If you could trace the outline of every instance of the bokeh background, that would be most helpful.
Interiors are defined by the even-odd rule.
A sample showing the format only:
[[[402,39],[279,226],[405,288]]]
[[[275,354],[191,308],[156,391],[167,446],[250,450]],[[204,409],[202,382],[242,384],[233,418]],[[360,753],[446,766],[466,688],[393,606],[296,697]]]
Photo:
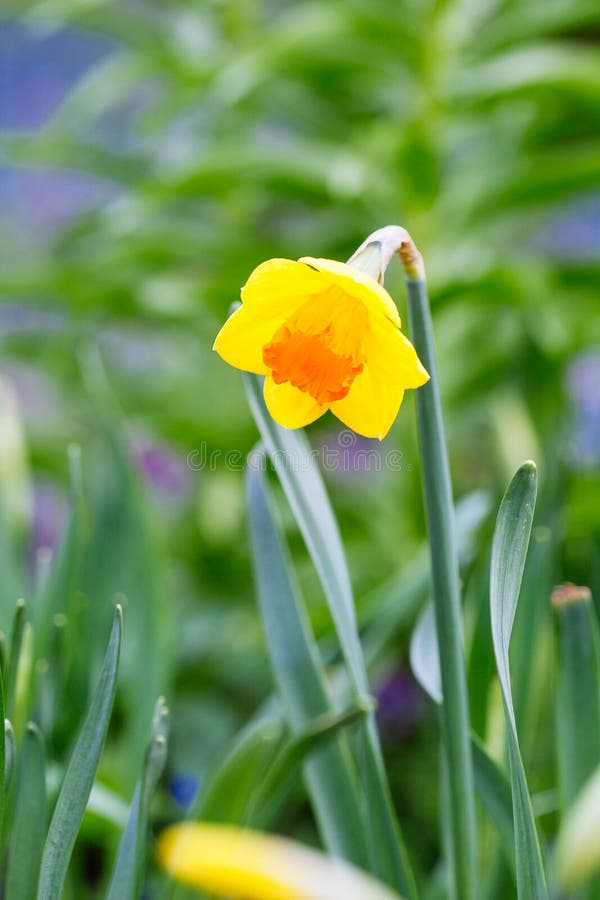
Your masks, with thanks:
[[[502,489],[519,463],[532,456],[540,467],[541,494],[525,588],[533,598],[517,631],[517,707],[527,724],[533,786],[543,801],[554,726],[544,701],[550,654],[527,652],[532,627],[551,642],[548,602],[551,585],[566,580],[590,585],[600,598],[600,11],[595,0],[401,0],[286,2],[282,0],[40,0],[4,0],[0,14],[0,612],[5,633],[18,595],[34,605],[51,571],[71,599],[67,612],[54,610],[54,660],[59,667],[48,688],[61,715],[48,715],[51,755],[63,760],[103,649],[115,596],[125,604],[125,639],[118,704],[101,773],[115,809],[130,801],[156,695],[165,693],[172,713],[169,763],[158,816],[167,819],[188,806],[199,783],[270,693],[272,684],[253,591],[244,504],[242,461],[257,439],[239,376],[211,352],[212,340],[252,268],[268,257],[312,255],[345,260],[370,231],[389,223],[405,224],[424,253],[429,279],[462,551],[473,722],[481,736],[494,736],[492,659],[486,613],[489,536]],[[407,669],[407,636],[427,593],[427,560],[413,400],[409,396],[384,443],[355,440],[328,416],[308,430],[315,449],[333,448],[339,461],[325,473],[347,548],[395,794],[407,836],[425,870],[437,860],[435,718]],[[90,895],[102,885],[118,834],[117,813],[87,818],[72,877]],[[69,481],[82,469],[87,544],[77,571],[59,564],[69,533]],[[326,646],[331,629],[322,595],[285,505],[280,506],[316,628]],[[278,826],[311,841],[313,824],[301,801]],[[392,266],[386,283],[406,318],[400,267]]]

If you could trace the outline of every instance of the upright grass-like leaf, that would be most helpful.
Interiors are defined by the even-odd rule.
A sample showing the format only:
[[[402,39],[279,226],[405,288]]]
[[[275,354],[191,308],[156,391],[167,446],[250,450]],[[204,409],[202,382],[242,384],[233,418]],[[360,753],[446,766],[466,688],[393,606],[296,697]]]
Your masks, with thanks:
[[[117,605],[106,652],[98,682],[79,736],[74,748],[55,807],[44,847],[37,893],[38,900],[48,900],[61,896],[71,855],[92,787],[105,738],[115,695],[122,626],[122,609]]]
[[[82,616],[85,605],[81,603],[81,586],[86,530],[81,447],[72,443],[67,450],[69,485],[69,511],[56,553],[45,550],[37,559],[38,582],[36,588],[35,602],[31,606],[30,614],[34,631],[34,648],[36,661],[40,664],[33,667],[31,682],[31,695],[45,698],[37,709],[43,731],[59,727],[68,732],[74,730],[84,714],[87,702],[87,675],[90,659],[94,652],[85,637]],[[70,704],[61,704],[60,699],[68,689]],[[101,636],[104,628],[96,630],[94,636]],[[70,640],[69,635],[78,635],[80,640]]]
[[[353,689],[359,699],[368,697],[368,681],[358,633],[352,590],[341,539],[323,482],[303,432],[284,429],[272,420],[264,404],[261,379],[257,375],[245,374],[244,380],[252,412],[321,581]],[[372,713],[358,732],[358,740],[363,746],[364,763],[361,772],[364,783],[368,824],[367,831],[373,862],[373,871],[379,878],[412,898],[417,896],[414,878],[394,810],[384,767],[374,715]]]
[[[485,811],[497,830],[501,840],[503,855],[510,866],[514,877],[515,865],[515,843],[512,806],[511,786],[505,773],[488,753],[485,747],[476,734],[472,733],[471,738],[471,748],[473,759],[474,779],[477,794]]]
[[[9,622],[14,609],[15,598],[23,595],[26,580],[24,576],[23,568],[20,562],[17,543],[10,520],[10,515],[5,497],[3,495],[0,507],[0,570],[3,574],[2,581],[0,585],[0,615],[2,623]],[[2,388],[0,388],[0,407],[3,399]],[[5,420],[5,429],[7,424]]]
[[[264,442],[320,577],[350,672],[359,690],[367,692],[367,682],[359,639],[351,585],[340,535],[322,479],[316,465],[312,464],[312,452],[303,432],[284,429],[271,418],[264,404],[262,393],[262,380],[257,376],[244,373],[244,380],[252,412]]]
[[[1,825],[0,836],[0,850],[4,852],[10,833],[12,822],[13,797],[10,792],[16,757],[16,745],[15,736],[12,724],[8,718],[4,718],[1,729],[2,733],[1,741],[3,750],[2,757],[0,778],[2,786],[2,794],[0,798]]]
[[[16,605],[11,632],[10,648],[7,671],[6,690],[6,702],[7,714],[11,720],[18,740],[20,737],[27,717],[30,700],[30,691],[33,662],[34,642],[32,626],[27,620],[27,614],[25,600],[19,599]]]
[[[121,671],[121,695],[124,708],[122,742],[128,746],[128,752],[119,756],[115,762],[124,769],[116,775],[134,788],[146,754],[148,722],[153,715],[155,699],[165,692],[170,662],[170,605],[162,601],[162,556],[139,480],[129,452],[123,445],[120,426],[121,410],[113,391],[101,350],[95,343],[83,343],[79,355],[81,369],[97,418],[97,423],[102,440],[98,445],[95,485],[90,494],[90,530],[82,581],[83,589],[88,601],[82,610],[83,624],[88,633],[88,640],[98,650],[94,637],[104,629],[110,611],[104,599],[117,593],[127,598],[128,626],[124,647],[127,664]],[[148,658],[152,658],[152,666],[147,665]]]
[[[248,824],[259,823],[270,818],[282,804],[282,799],[286,799],[298,777],[298,770],[304,761],[343,730],[363,719],[374,707],[374,703],[367,705],[359,703],[339,713],[326,713],[311,721],[282,747],[267,771],[263,781],[259,783],[252,797]]]
[[[49,650],[48,646],[51,636],[53,616],[59,612],[69,616],[76,607],[76,595],[82,562],[84,499],[81,448],[73,443],[67,450],[69,481],[70,511],[54,564],[46,580],[40,587],[39,595],[33,611],[33,618],[36,640],[36,652],[38,657],[46,657]]]
[[[141,883],[146,844],[150,803],[166,761],[168,711],[162,697],[158,699],[152,726],[151,739],[147,750],[144,768],[141,779],[136,787],[127,823],[122,836],[107,895],[105,900],[136,900],[140,895]]]
[[[260,607],[270,656],[277,683],[293,730],[298,731],[316,717],[333,710],[327,694],[322,666],[302,601],[292,578],[285,548],[277,527],[269,501],[264,474],[253,467],[247,471],[247,492],[253,554]],[[307,784],[317,820],[326,845],[333,853],[368,868],[364,838],[366,827],[358,797],[358,786],[349,751],[344,741],[337,738],[308,759],[305,768]]]
[[[36,892],[47,822],[47,806],[45,772],[45,753],[41,735],[35,724],[29,722],[24,733],[20,751],[17,793],[12,831],[10,840],[6,881],[6,900],[34,900]]]
[[[419,389],[416,395],[426,515],[431,555],[433,596],[439,652],[443,698],[441,709],[442,742],[447,761],[449,804],[449,834],[453,859],[454,891],[457,900],[470,900],[475,897],[476,871],[476,840],[473,772],[469,740],[470,731],[466,677],[462,636],[458,563],[451,484],[445,438],[431,318],[425,279],[421,268],[411,272],[405,265],[411,335],[415,347],[430,376],[430,381]]]
[[[556,622],[558,655],[557,665],[556,723],[557,727],[557,749],[561,806],[564,814],[573,803],[582,786],[592,774],[600,760],[600,659],[597,620],[588,588],[565,585],[553,591],[552,599]]]
[[[272,697],[263,711],[240,732],[229,753],[208,779],[207,787],[200,795],[190,816],[195,819],[267,829],[285,806],[286,800],[297,787],[300,770],[307,756],[326,743],[340,731],[360,721],[371,708],[359,703],[338,713],[328,712],[310,721],[299,731],[291,735],[281,707]]]
[[[4,712],[4,687],[2,674],[2,670],[0,667],[0,845],[4,829],[4,817],[6,800],[7,776],[7,727],[8,721],[5,717]]]
[[[114,761],[119,768],[118,777],[133,790],[144,762],[148,738],[148,723],[153,718],[155,699],[166,691],[170,650],[170,605],[163,602],[161,593],[162,561],[160,542],[156,541],[145,498],[129,457],[120,440],[113,398],[107,385],[101,360],[91,349],[85,360],[89,388],[98,406],[98,419],[103,439],[99,449],[96,483],[90,502],[93,523],[85,562],[83,586],[88,600],[82,613],[89,642],[99,651],[95,636],[105,628],[110,611],[105,599],[119,592],[127,598],[128,629],[124,637],[124,658],[128,661],[121,671],[121,694],[124,712],[121,741],[129,749]]]
[[[509,647],[532,525],[537,489],[537,474],[534,462],[526,462],[519,469],[512,480],[502,501],[497,519],[492,548],[490,588],[490,605],[492,634],[496,663],[502,694],[506,721],[514,822],[518,900],[541,900],[547,896],[545,877],[537,831],[520,751],[512,698],[509,664]]]
[[[553,572],[557,555],[556,530],[543,527],[533,529],[528,552],[528,560],[521,589],[522,601],[520,605],[517,623],[511,642],[511,661],[513,692],[513,702],[518,730],[522,747],[530,746],[534,738],[535,720],[533,705],[535,689],[537,663],[536,654],[531,653],[531,635],[537,633],[547,620],[547,603],[555,578]],[[545,510],[540,510],[543,516]]]
[[[488,753],[476,734],[472,732],[470,738],[475,788],[483,807],[499,832],[506,857],[514,870],[514,835],[512,809],[511,788],[505,775]],[[442,704],[441,678],[433,606],[426,606],[413,631],[410,646],[410,659],[412,671],[422,688],[438,706]],[[448,778],[450,774],[442,771],[443,775]]]
[[[263,779],[271,764],[277,756],[284,743],[285,726],[282,720],[282,716],[269,712],[261,714],[257,721],[253,721],[241,731],[225,757],[209,778],[200,795],[194,809],[194,815],[204,820],[232,824],[244,821],[253,787]]]
[[[194,808],[194,817],[209,822],[238,823],[244,821],[254,785],[258,783],[277,756],[283,745],[286,728],[282,713],[273,712],[270,710],[260,714],[257,720],[251,722],[237,735],[225,757],[210,775],[199,796]]]
[[[17,688],[17,681],[26,621],[26,605],[24,599],[19,599],[16,604],[11,630],[10,647],[8,661],[8,669],[5,680],[6,696],[6,708],[7,716],[13,718]]]
[[[16,742],[13,728],[10,720],[4,718],[4,743],[5,757],[4,786],[5,792],[8,791],[10,784],[14,767],[14,763],[16,754]]]

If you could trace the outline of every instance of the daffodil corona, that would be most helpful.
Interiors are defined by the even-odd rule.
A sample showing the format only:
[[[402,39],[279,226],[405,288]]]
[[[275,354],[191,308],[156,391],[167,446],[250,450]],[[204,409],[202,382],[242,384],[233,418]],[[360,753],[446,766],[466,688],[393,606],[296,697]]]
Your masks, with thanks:
[[[213,347],[226,362],[237,368],[265,376],[264,393],[266,405],[275,421],[287,428],[297,428],[309,424],[330,410],[347,426],[363,436],[384,438],[396,417],[406,389],[420,387],[429,377],[409,340],[403,335],[398,311],[388,292],[373,278],[353,266],[330,260],[305,257],[299,260],[275,259],[264,262],[253,271],[241,292],[241,305],[230,317],[217,336]]]

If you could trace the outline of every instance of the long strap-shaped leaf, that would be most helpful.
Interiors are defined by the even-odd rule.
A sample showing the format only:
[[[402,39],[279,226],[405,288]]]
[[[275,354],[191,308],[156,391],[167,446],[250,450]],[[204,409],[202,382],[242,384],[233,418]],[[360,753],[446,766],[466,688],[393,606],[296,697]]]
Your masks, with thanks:
[[[292,578],[285,548],[270,507],[264,474],[252,469],[247,472],[247,490],[253,552],[259,600],[270,657],[279,688],[293,729],[297,731],[317,716],[334,711],[327,696],[322,665],[302,600]],[[356,779],[347,745],[339,738],[335,738],[311,757],[306,764],[306,779],[314,809],[324,841],[332,852],[360,865],[367,865],[364,843],[365,826],[359,801]]]
[[[514,819],[518,900],[541,900],[547,896],[544,870],[538,837],[519,746],[511,689],[509,663],[509,647],[532,525],[537,489],[537,476],[535,464],[527,461],[519,469],[512,480],[502,501],[497,519],[492,548],[490,591],[491,622],[494,651],[505,711]]]
[[[203,783],[198,797],[190,813],[192,818],[206,821],[235,824],[246,822],[248,808],[253,793],[285,743],[286,724],[283,720],[283,713],[271,699],[267,704],[267,709],[261,709],[231,742],[229,751],[209,773]]]
[[[245,373],[244,379],[251,409],[322,584],[351,681],[358,697],[365,698],[368,693],[368,681],[358,633],[352,590],[344,552],[336,521],[319,471],[304,433],[281,428],[270,416],[263,401],[261,380],[258,376]],[[358,737],[362,746],[364,763],[362,770],[369,825],[368,829],[374,873],[383,881],[412,898],[416,897],[416,889],[408,857],[394,810],[385,771],[374,715],[370,714],[360,729]]]
[[[35,897],[38,876],[47,823],[47,807],[45,773],[45,752],[40,732],[33,723],[29,723],[25,730],[20,751],[16,806],[10,842],[6,883],[6,900],[31,900]]]
[[[122,836],[106,900],[135,900],[140,894],[141,878],[147,841],[148,818],[151,800],[164,767],[167,750],[167,733],[168,711],[162,697],[158,699],[152,725],[152,731],[141,779],[136,787],[127,823]]]
[[[1,844],[4,828],[4,817],[6,801],[5,795],[8,780],[7,775],[7,737],[6,730],[7,720],[5,719],[4,688],[2,673],[0,668],[0,844]]]
[[[14,721],[15,704],[17,683],[17,678],[23,643],[23,639],[26,622],[26,607],[24,599],[19,599],[16,604],[11,631],[10,647],[5,685],[5,693],[6,715]]]
[[[471,732],[470,746],[473,759],[474,783],[483,807],[498,830],[508,859],[514,870],[514,838],[511,791],[507,778],[487,752],[485,748],[475,733]],[[410,646],[410,661],[413,674],[423,689],[439,708],[442,703],[442,690],[438,646],[433,605],[429,603],[423,611],[413,631]]]
[[[373,703],[368,706],[357,704],[340,713],[328,712],[314,719],[284,745],[267,770],[251,798],[251,804],[247,818],[248,827],[254,827],[254,821],[260,822],[264,820],[268,823],[270,818],[275,816],[298,781],[299,769],[306,760],[314,757],[319,749],[326,746],[345,729],[360,721],[373,707]]]
[[[117,605],[106,653],[98,682],[81,731],[71,757],[57,801],[47,836],[43,854],[38,887],[38,900],[57,900],[61,897],[70,858],[93,784],[107,730],[115,694],[122,626],[122,609]]]
[[[257,376],[245,374],[244,378],[251,409],[256,422],[318,573],[325,592],[351,674],[359,690],[369,692],[358,634],[352,589],[338,527],[323,482],[304,432],[284,429],[270,417],[263,400],[261,379]]]

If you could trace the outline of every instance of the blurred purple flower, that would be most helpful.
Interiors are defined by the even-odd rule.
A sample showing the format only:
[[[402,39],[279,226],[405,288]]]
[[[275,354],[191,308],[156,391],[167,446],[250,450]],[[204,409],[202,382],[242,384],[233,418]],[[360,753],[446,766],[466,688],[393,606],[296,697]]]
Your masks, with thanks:
[[[570,429],[570,454],[572,463],[579,468],[592,468],[600,462],[600,348],[581,352],[569,365],[566,372],[566,386],[574,408],[574,422]]]
[[[169,792],[171,796],[179,806],[186,810],[190,808],[195,798],[200,786],[200,778],[189,770],[188,772],[180,772],[172,775],[169,781]]]
[[[0,337],[7,337],[30,333],[57,332],[64,326],[64,314],[60,311],[30,304],[9,303],[0,305]]]
[[[593,196],[583,201],[572,205],[542,230],[538,236],[537,242],[541,249],[545,250],[560,259],[571,259],[575,260],[598,259],[600,255],[600,196]]]
[[[189,495],[192,485],[192,478],[191,473],[186,464],[185,457],[172,448],[152,440],[146,436],[136,434],[131,441],[131,451],[133,460],[139,471],[152,491],[156,494],[159,499],[166,502],[183,500]]]
[[[20,414],[24,423],[33,429],[37,430],[49,423],[55,423],[61,413],[59,396],[53,382],[40,370],[23,362],[11,360],[1,368],[0,375],[10,385],[16,397]],[[22,324],[25,329],[25,322],[16,314],[14,324],[17,332]],[[0,307],[0,334],[2,334],[5,308]],[[44,319],[37,323],[41,326]]]
[[[117,189],[109,183],[87,173],[53,169],[33,169],[0,168],[0,189],[5,207],[10,208],[12,214],[25,230],[37,229],[47,231],[54,227],[65,224],[76,215],[93,209],[116,195]]]
[[[140,334],[138,330],[125,327],[119,324],[105,328],[99,334],[102,347],[110,358],[111,364],[117,365],[127,374],[133,377],[144,377],[156,372],[157,366],[161,364],[162,345],[160,337],[153,334]]]
[[[391,743],[401,743],[409,737],[421,720],[425,709],[422,692],[408,669],[404,668],[399,668],[392,671],[390,675],[376,688],[375,695],[378,703],[377,716],[379,726],[385,739]]]
[[[324,434],[319,444],[315,446],[321,468],[335,478],[345,482],[367,478],[381,472],[382,466],[381,443],[374,439],[368,439],[357,434],[349,429],[337,430],[332,429]]]
[[[46,123],[73,83],[77,80],[93,65],[111,51],[111,43],[101,35],[76,30],[6,21],[0,23],[0,128],[17,130],[39,128]]]
[[[43,127],[72,87],[91,67],[113,51],[113,43],[99,34],[45,24],[0,21],[0,131],[31,131]],[[4,213],[21,224],[28,231],[33,228],[47,228],[97,204],[115,194],[116,188],[85,173],[4,166],[0,168],[0,191]]]
[[[48,480],[40,480],[35,483],[33,489],[32,517],[31,521],[29,555],[30,570],[35,574],[39,553],[43,550],[49,550],[53,556],[56,554],[66,522],[68,510],[68,505],[63,491],[54,483]]]

